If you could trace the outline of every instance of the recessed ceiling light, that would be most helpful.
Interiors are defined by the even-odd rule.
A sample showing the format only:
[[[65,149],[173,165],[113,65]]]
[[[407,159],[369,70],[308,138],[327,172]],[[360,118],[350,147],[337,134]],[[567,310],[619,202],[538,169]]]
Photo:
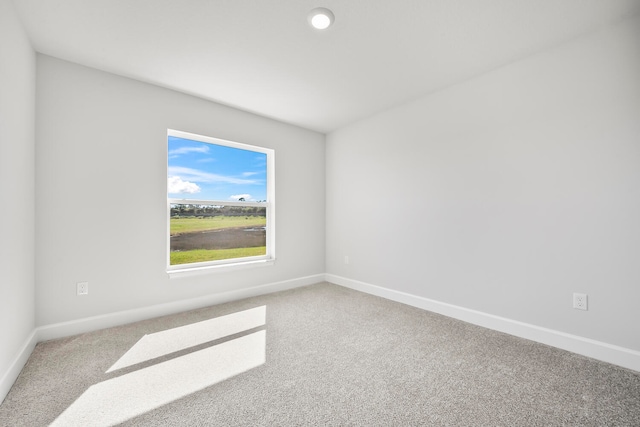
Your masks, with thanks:
[[[331,26],[334,20],[334,14],[328,9],[320,7],[314,9],[309,13],[308,18],[309,23],[315,28],[321,30],[327,29],[330,25]]]

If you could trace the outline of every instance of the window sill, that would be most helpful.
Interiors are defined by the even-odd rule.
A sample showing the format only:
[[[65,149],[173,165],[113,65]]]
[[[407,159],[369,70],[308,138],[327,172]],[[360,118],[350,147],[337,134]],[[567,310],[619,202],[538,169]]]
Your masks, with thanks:
[[[168,270],[169,279],[216,273],[222,273],[239,270],[244,270],[259,267],[271,266],[275,264],[275,259],[268,259],[266,260],[261,260],[241,262],[229,264],[218,265],[198,267],[187,267],[180,269]]]

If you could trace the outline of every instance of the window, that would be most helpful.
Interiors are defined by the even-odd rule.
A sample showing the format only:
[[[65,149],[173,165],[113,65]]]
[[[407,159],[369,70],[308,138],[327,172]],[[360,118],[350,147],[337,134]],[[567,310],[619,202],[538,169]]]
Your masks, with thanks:
[[[206,267],[214,267],[263,262],[275,259],[274,240],[274,150],[173,130],[168,130],[167,204],[168,218],[168,253],[167,260],[169,272]]]

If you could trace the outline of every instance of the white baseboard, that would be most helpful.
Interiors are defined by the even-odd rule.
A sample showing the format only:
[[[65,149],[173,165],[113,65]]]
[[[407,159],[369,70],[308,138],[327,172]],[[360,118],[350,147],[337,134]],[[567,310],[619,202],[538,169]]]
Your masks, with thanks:
[[[16,356],[10,365],[8,370],[4,373],[0,380],[0,403],[2,403],[27,361],[37,343],[37,334],[35,329],[26,340]]]
[[[0,379],[0,402],[3,401],[38,342],[65,337],[133,322],[209,306],[246,298],[309,285],[324,281],[444,315],[484,327],[552,346],[640,372],[640,352],[622,347],[529,324],[409,294],[330,274],[319,274],[310,276],[210,295],[192,299],[157,305],[38,327],[28,337],[8,369]]]
[[[295,288],[305,286],[324,281],[325,274],[314,275],[242,289],[207,295],[196,298],[112,313],[39,327],[36,329],[38,342],[46,341],[125,324],[200,308],[246,298]]]
[[[582,337],[517,321],[462,307],[453,305],[406,293],[377,286],[331,274],[325,274],[325,280],[335,284],[440,314],[491,329],[541,343],[640,372],[640,352],[630,349]]]

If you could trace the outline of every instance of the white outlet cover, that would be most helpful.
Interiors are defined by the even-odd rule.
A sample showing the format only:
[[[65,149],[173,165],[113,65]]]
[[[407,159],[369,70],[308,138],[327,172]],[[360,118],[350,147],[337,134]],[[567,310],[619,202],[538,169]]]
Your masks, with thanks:
[[[573,296],[573,308],[581,310],[588,310],[588,298],[587,294],[579,293],[574,293]]]
[[[78,282],[77,285],[77,295],[87,295],[88,293],[88,282]]]

